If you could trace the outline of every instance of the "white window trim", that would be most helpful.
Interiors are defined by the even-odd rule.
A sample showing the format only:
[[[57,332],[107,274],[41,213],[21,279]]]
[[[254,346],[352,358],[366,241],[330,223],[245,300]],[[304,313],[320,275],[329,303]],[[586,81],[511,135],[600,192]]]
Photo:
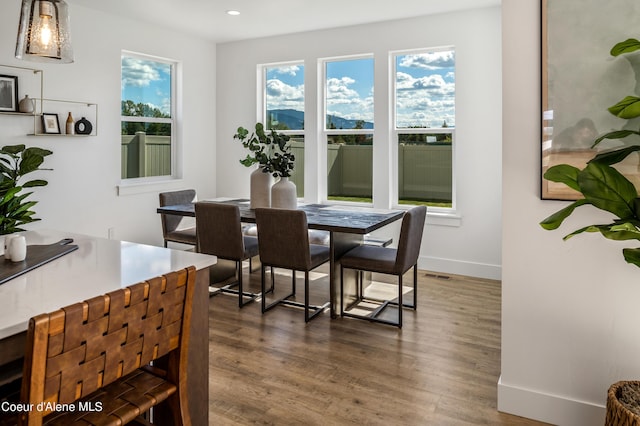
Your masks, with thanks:
[[[326,100],[327,80],[326,66],[328,62],[346,61],[364,59],[372,59],[374,62],[374,91],[375,89],[375,55],[372,53],[320,58],[318,60],[318,82],[317,86],[318,94],[318,102],[320,106],[318,109],[318,150],[324,154],[317,160],[321,161],[318,168],[319,184],[319,190],[318,194],[322,203],[329,204],[341,204],[345,205],[370,207],[374,205],[373,195],[371,203],[339,201],[328,200],[327,167],[327,139],[329,135],[344,134],[371,134],[374,141],[376,140],[375,123],[373,129],[327,129],[326,116],[327,118],[327,104]],[[375,193],[372,181],[372,195]]]
[[[442,46],[440,47],[390,51],[388,57],[390,69],[390,82],[391,96],[390,105],[392,129],[391,130],[392,152],[391,166],[392,170],[392,199],[394,208],[406,209],[407,205],[399,205],[398,177],[399,170],[398,161],[398,138],[400,134],[451,133],[452,137],[452,208],[428,206],[427,223],[448,226],[461,226],[461,216],[457,210],[456,183],[456,127],[440,128],[398,128],[396,119],[397,105],[397,78],[396,57],[411,54],[427,53],[431,52],[451,50],[455,50],[455,46]]]
[[[182,182],[182,139],[181,135],[182,109],[181,87],[182,71],[182,65],[181,61],[125,50],[121,50],[121,57],[130,57],[165,63],[171,66],[171,118],[139,117],[120,116],[120,126],[123,121],[157,123],[171,123],[171,175],[143,177],[124,179],[120,178],[120,182],[117,186],[118,195],[130,195],[142,193],[155,192],[179,187]]]

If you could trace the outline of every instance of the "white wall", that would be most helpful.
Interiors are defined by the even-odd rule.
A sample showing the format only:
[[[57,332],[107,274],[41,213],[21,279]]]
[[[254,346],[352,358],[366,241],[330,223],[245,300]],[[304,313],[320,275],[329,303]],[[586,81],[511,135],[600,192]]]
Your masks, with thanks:
[[[375,188],[374,199],[377,207],[389,207],[387,182],[391,173],[388,166],[389,140],[389,112],[386,107],[390,94],[385,90],[391,69],[388,63],[389,51],[454,45],[456,50],[456,134],[455,161],[457,185],[457,209],[462,218],[458,227],[436,225],[434,217],[428,218],[419,265],[432,270],[500,279],[501,166],[501,83],[500,8],[488,8],[365,25],[223,44],[217,46],[218,71],[217,76],[218,97],[217,136],[218,150],[217,173],[219,196],[249,196],[249,171],[239,164],[238,160],[245,155],[240,144],[232,138],[238,126],[252,127],[256,120],[257,64],[301,60],[305,61],[306,102],[305,113],[307,156],[324,159],[317,145],[317,99],[318,59],[343,55],[373,54],[375,59],[376,103],[375,117],[376,141],[374,150]],[[323,178],[313,166],[314,161],[306,160],[305,197],[307,201],[318,201],[317,184]]]
[[[99,109],[99,134],[95,138],[25,137],[32,129],[30,118],[0,115],[0,145],[23,144],[51,149],[55,153],[46,159],[45,166],[53,168],[52,172],[41,172],[41,177],[49,181],[48,187],[38,188],[31,197],[39,202],[34,208],[41,221],[31,224],[30,229],[41,227],[72,231],[106,237],[109,228],[114,228],[114,238],[160,245],[162,243],[160,221],[155,211],[158,204],[158,192],[166,189],[195,188],[201,196],[215,196],[216,177],[215,170],[215,45],[167,30],[70,4],[72,38],[75,52],[75,63],[62,65],[19,61],[13,57],[20,9],[20,1],[4,1],[0,6],[0,64],[45,69],[45,97],[95,102]],[[118,197],[116,188],[120,180],[120,53],[124,49],[182,61],[183,117],[182,133],[184,142],[183,157],[185,166],[182,182],[153,187],[149,192]],[[0,69],[0,73],[11,74],[9,69]],[[63,128],[65,116],[60,116]]]
[[[539,197],[540,162],[540,27],[539,0],[503,0],[502,10],[503,42],[503,222],[502,367],[498,398],[499,409],[505,411],[555,424],[588,426],[603,424],[606,393],[609,385],[619,380],[636,380],[640,375],[640,341],[637,329],[640,318],[637,302],[640,298],[639,269],[624,262],[621,251],[625,244],[613,242],[592,234],[579,236],[563,243],[562,236],[581,226],[611,219],[583,206],[559,231],[545,231],[537,223],[567,203],[556,201],[542,201]]]

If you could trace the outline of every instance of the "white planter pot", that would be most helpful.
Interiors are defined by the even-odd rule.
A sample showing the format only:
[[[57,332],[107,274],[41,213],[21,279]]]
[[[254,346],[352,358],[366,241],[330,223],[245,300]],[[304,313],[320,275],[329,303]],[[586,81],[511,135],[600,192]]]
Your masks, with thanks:
[[[264,173],[259,166],[258,168],[251,173],[250,180],[250,208],[253,209],[261,207],[271,207],[271,189],[274,179],[270,173]]]
[[[279,181],[274,184],[271,189],[271,206],[275,208],[292,209],[297,209],[297,196],[296,187],[294,183],[290,181],[288,177],[282,177]]]

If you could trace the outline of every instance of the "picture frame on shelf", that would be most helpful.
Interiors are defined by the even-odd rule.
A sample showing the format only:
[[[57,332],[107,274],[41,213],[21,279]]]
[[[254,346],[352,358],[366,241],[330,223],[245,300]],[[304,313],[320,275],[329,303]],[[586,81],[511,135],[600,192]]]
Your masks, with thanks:
[[[18,112],[18,77],[9,75],[0,75],[0,111],[5,112]]]
[[[60,128],[58,114],[52,113],[42,113],[42,132],[45,134],[60,134]]]

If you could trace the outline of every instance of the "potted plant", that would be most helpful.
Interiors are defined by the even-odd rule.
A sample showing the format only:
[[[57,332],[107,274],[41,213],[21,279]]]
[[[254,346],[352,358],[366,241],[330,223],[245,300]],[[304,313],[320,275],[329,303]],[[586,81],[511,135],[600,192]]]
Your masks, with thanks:
[[[565,164],[553,166],[545,172],[544,177],[551,181],[561,183],[579,192],[583,197],[543,220],[540,224],[544,229],[551,230],[557,229],[578,207],[589,205],[612,214],[614,218],[611,223],[589,225],[576,230],[565,236],[564,240],[585,232],[599,233],[606,238],[617,241],[640,240],[640,200],[637,189],[631,181],[613,167],[633,153],[640,151],[640,145],[632,144],[599,153],[582,169]],[[624,381],[614,384],[609,388],[607,400],[606,426],[640,424],[640,381]],[[630,120],[640,116],[640,98],[636,96],[627,96],[607,110],[619,118]],[[625,128],[606,133],[595,140],[592,147],[596,146],[604,140],[617,140],[629,138],[623,142],[635,139],[640,135],[640,130]],[[610,53],[615,56],[640,50],[640,41],[633,39],[615,44]],[[623,248],[623,256],[627,262],[640,267],[640,248]]]
[[[24,176],[38,170],[51,170],[40,168],[46,156],[53,154],[49,150],[33,147],[26,148],[24,144],[19,145],[5,146],[0,149],[0,236],[23,230],[21,226],[41,219],[35,217],[32,208],[38,201],[25,201],[32,192],[23,192],[23,189],[48,185],[47,181],[40,179],[29,180],[23,183],[21,181]]]
[[[273,178],[280,177],[282,182],[287,182],[293,169],[295,158],[288,143],[290,136],[279,133],[273,129],[266,133],[262,123],[256,123],[254,132],[250,134],[248,130],[243,127],[238,128],[234,138],[239,140],[245,148],[250,151],[244,159],[239,160],[241,164],[248,167],[258,163],[258,167],[251,175],[251,208],[271,206],[271,190],[273,183]]]

